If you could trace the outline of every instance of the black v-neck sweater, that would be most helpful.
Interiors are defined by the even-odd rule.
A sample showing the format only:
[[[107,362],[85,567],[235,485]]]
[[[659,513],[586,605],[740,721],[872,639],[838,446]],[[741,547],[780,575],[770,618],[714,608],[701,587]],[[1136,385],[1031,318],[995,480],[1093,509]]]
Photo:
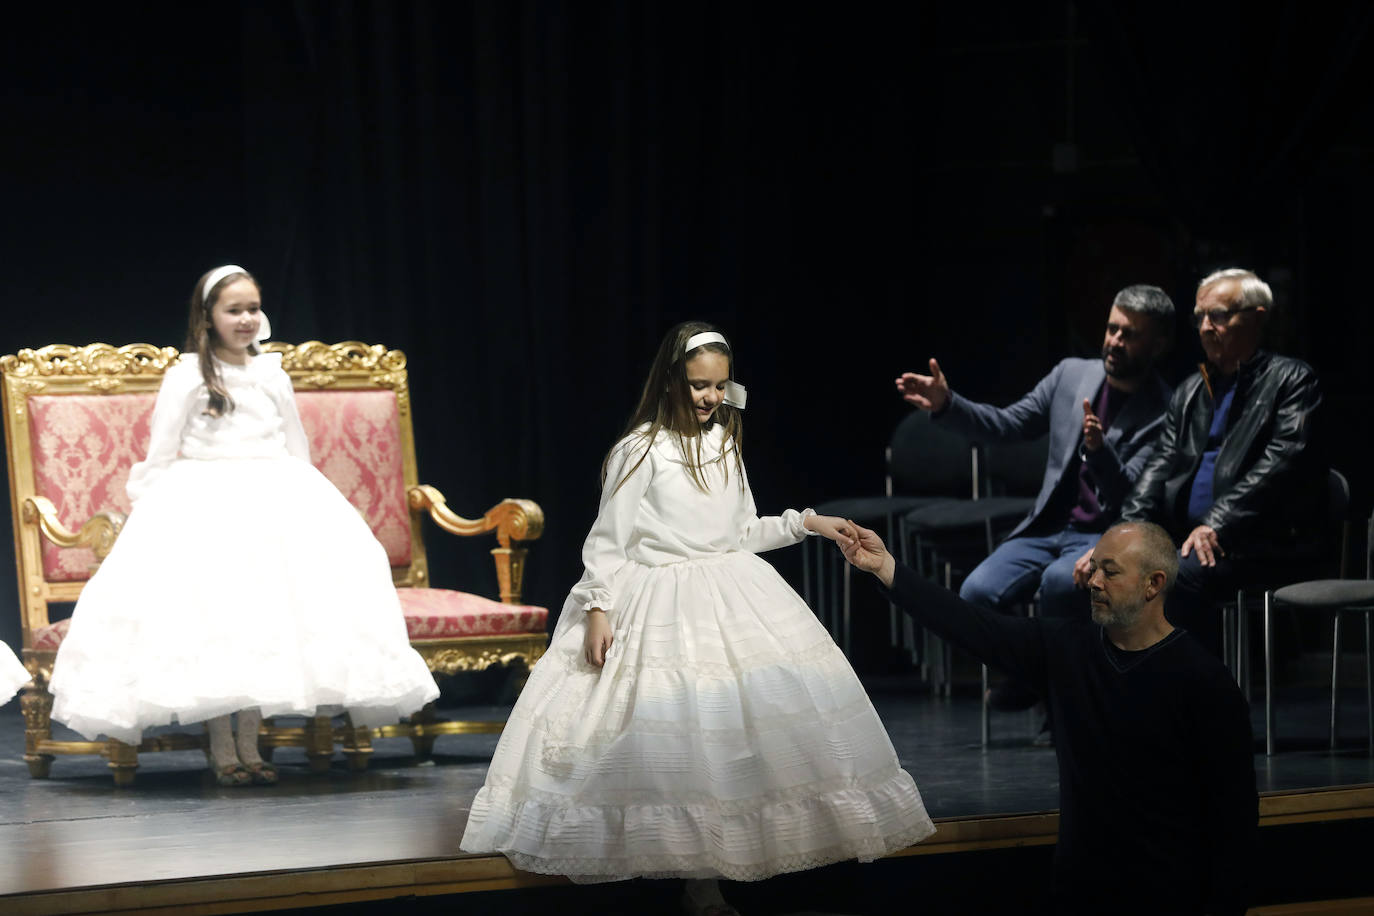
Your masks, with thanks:
[[[1225,667],[1186,631],[1177,630],[1146,650],[1126,653],[1110,643],[1103,628],[1086,619],[1018,618],[975,606],[899,564],[888,596],[919,623],[983,661],[1029,684],[1047,701],[1059,765],[1061,818],[1055,860],[1056,893],[1066,909],[1103,912],[1244,913],[1247,867],[1257,826],[1258,806],[1248,705]]]

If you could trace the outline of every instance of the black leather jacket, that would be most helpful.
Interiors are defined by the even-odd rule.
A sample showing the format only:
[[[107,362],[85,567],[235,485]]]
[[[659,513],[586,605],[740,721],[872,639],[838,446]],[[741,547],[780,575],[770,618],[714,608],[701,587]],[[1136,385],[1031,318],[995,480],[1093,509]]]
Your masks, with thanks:
[[[1315,443],[1317,411],[1323,397],[1314,370],[1300,360],[1260,351],[1241,367],[1222,445],[1215,464],[1213,483],[1214,503],[1199,522],[1214,528],[1224,549],[1243,554],[1264,554],[1268,548],[1291,545],[1311,531],[1325,517],[1327,469]],[[1215,406],[1201,371],[1187,378],[1175,391],[1166,414],[1164,428],[1121,513],[1122,520],[1147,519],[1162,525],[1182,539],[1193,527],[1186,515],[1192,481],[1206,446]]]

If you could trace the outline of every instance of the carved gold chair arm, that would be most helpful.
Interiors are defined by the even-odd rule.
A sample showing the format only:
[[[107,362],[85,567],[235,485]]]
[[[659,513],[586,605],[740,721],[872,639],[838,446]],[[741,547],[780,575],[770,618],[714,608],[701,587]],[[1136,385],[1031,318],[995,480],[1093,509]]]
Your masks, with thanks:
[[[418,485],[408,489],[408,502],[413,511],[427,511],[433,521],[444,531],[461,536],[472,536],[495,530],[499,546],[491,551],[495,562],[500,598],[503,603],[518,604],[521,598],[526,549],[521,543],[539,538],[542,533],[544,521],[543,511],[536,502],[524,499],[504,499],[478,519],[466,519],[450,510],[442,493],[432,486]]]
[[[417,511],[427,510],[432,520],[442,529],[450,533],[463,536],[472,536],[495,530],[498,542],[504,548],[509,548],[512,542],[531,541],[541,537],[544,523],[543,511],[539,505],[531,500],[506,498],[478,519],[465,519],[447,507],[445,498],[439,490],[430,485],[417,485],[408,490],[409,507]]]
[[[104,511],[97,513],[84,523],[78,531],[72,532],[63,525],[52,502],[45,497],[33,496],[25,498],[22,510],[23,520],[29,524],[36,524],[44,537],[61,547],[90,547],[94,552],[98,562],[103,561],[112,548],[126,520],[126,515],[116,511]]]

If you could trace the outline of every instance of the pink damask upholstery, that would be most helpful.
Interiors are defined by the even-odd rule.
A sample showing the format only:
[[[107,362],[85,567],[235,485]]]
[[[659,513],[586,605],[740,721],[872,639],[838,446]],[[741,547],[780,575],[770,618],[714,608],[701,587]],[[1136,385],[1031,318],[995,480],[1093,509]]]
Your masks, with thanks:
[[[504,604],[472,594],[437,588],[398,588],[397,592],[405,617],[410,640],[518,634],[545,631],[548,611],[542,607]]]
[[[67,634],[70,623],[70,617],[43,627],[35,631],[33,649],[38,650],[56,650]]]
[[[63,524],[74,531],[99,511],[114,510],[127,514],[130,506],[125,490],[131,466],[146,457],[149,438],[149,423],[156,394],[99,395],[31,396],[28,400],[36,494],[52,501]],[[64,549],[44,540],[42,549],[44,576],[48,582],[81,581],[88,579],[95,557],[89,549]]]
[[[392,567],[405,567],[411,563],[410,514],[406,498],[396,395],[389,390],[296,392],[297,403],[309,440],[313,463],[363,515],[385,549]]]
[[[97,512],[111,510],[128,513],[130,506],[125,490],[131,466],[146,457],[154,392],[149,394],[36,396],[28,398],[36,492],[52,501],[63,524],[75,530]],[[406,501],[396,399],[391,391],[298,392],[297,400],[310,443],[313,463],[363,514],[387,553],[391,566],[404,567],[411,562],[410,517]],[[83,581],[89,578],[95,555],[88,549],[65,549],[45,541],[42,548],[46,581]]]
[[[409,639],[413,640],[544,632],[548,611],[543,607],[505,604],[475,595],[446,589],[428,588],[398,588],[397,593],[404,612]],[[71,620],[63,619],[34,632],[34,648],[40,650],[57,650],[67,633]]]
[[[97,512],[111,510],[127,513],[130,507],[125,490],[131,466],[146,457],[154,392],[149,394],[32,396],[28,400],[37,494],[52,500],[64,525],[75,530]],[[297,392],[297,400],[315,465],[363,514],[396,568],[411,563],[411,516],[406,500],[398,410],[394,393],[388,390],[344,391]],[[412,640],[543,632],[547,617],[546,608],[504,604],[478,596],[444,589],[398,588]],[[61,548],[43,541],[44,577],[49,581],[83,581],[89,578],[94,556],[90,550]],[[68,621],[64,620],[35,632],[35,649],[57,649],[65,635]]]

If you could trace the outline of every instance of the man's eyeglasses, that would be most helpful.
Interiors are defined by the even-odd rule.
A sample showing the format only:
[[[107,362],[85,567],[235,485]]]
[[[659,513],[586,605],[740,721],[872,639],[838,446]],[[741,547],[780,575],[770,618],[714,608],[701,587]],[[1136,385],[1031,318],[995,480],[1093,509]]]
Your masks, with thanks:
[[[1200,328],[1206,320],[1214,327],[1220,327],[1226,325],[1234,315],[1242,311],[1250,310],[1254,307],[1238,305],[1224,308],[1220,307],[1193,311],[1195,326]]]

